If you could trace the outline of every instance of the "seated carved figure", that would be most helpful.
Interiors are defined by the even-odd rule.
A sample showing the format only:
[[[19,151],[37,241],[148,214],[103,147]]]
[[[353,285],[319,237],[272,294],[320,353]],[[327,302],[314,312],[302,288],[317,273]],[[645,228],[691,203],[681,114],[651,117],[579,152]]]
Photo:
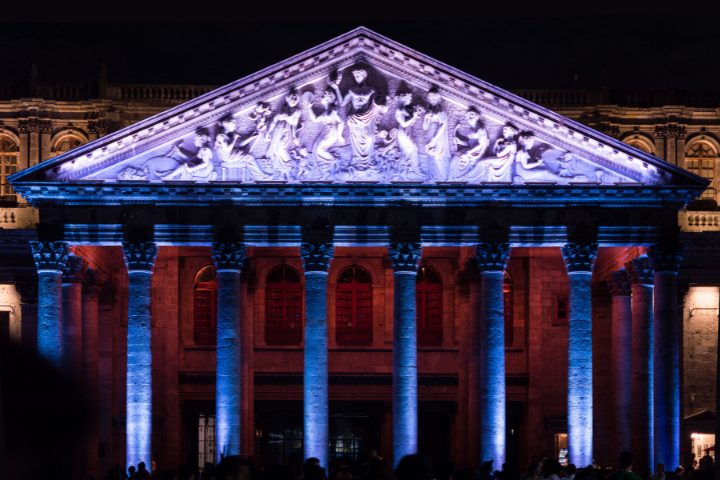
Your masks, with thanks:
[[[212,161],[213,153],[211,149],[207,147],[203,147],[198,152],[195,160],[182,164],[170,173],[162,177],[163,180],[196,180],[213,181],[217,176]]]

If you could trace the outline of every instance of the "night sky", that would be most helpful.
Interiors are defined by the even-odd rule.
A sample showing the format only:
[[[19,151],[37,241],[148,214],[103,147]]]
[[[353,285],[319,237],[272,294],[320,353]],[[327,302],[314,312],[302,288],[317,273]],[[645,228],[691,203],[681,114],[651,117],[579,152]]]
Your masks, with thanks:
[[[89,10],[50,15],[19,13],[12,18],[16,22],[0,24],[0,81],[25,81],[29,76],[31,62],[36,62],[41,82],[96,81],[101,62],[107,65],[109,81],[121,83],[181,83],[222,85],[258,70],[363,24],[408,46],[504,88],[598,88],[658,90],[669,89],[720,92],[720,5],[692,10],[692,15],[674,9],[690,8],[678,3],[670,9],[633,4],[617,11],[607,1],[593,11],[583,11],[560,4],[553,9],[535,3],[528,6],[513,2],[495,3],[465,10],[463,5],[441,2],[434,8],[409,10],[391,3],[382,10],[375,4],[353,2],[297,3],[290,9],[267,1],[272,10],[245,7],[240,1],[232,7],[184,8],[179,4],[168,10],[150,7],[140,19],[137,9],[120,9],[111,16]],[[352,21],[338,20],[338,10],[349,5],[357,10]]]

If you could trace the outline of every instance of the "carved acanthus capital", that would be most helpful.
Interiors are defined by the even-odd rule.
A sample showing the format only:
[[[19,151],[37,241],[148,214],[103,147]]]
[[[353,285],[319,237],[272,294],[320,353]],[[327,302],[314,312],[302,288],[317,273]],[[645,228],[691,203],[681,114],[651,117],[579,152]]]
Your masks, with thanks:
[[[153,267],[158,253],[158,246],[153,242],[123,242],[123,251],[125,263],[128,271],[143,271],[152,272]]]
[[[52,127],[52,123],[48,120],[40,120],[38,121],[37,130],[41,133],[52,133],[53,128]]]
[[[510,245],[506,242],[488,242],[486,243],[479,243],[476,248],[475,263],[480,271],[505,271],[510,255]]]
[[[212,257],[217,270],[227,270],[242,271],[243,266],[246,256],[246,244],[239,242],[213,242],[212,247]]]
[[[648,251],[648,256],[655,271],[658,272],[671,272],[675,273],[678,271],[681,260],[681,248],[675,244],[657,244],[650,247]]]
[[[620,130],[617,125],[613,125],[609,123],[604,122],[597,125],[597,130],[601,132],[606,135],[610,136],[614,138],[619,138],[620,134]]]
[[[67,243],[63,241],[31,241],[30,245],[37,271],[51,271],[62,272],[69,256],[69,247]]]
[[[687,133],[687,129],[684,125],[680,125],[673,123],[665,125],[660,125],[656,126],[652,135],[656,138],[662,139],[667,138],[677,138],[681,139],[686,137]]]
[[[73,254],[69,254],[63,270],[63,283],[80,283],[83,279],[85,272],[87,268],[87,264],[82,257]]]
[[[334,244],[327,242],[302,242],[300,248],[300,254],[302,259],[304,271],[306,272],[327,272],[334,254]]]
[[[592,272],[593,267],[597,256],[598,244],[594,242],[569,242],[561,248],[566,268],[568,273],[577,272]]]
[[[416,242],[391,242],[389,246],[389,256],[391,260],[394,272],[417,272],[422,253],[422,248],[420,243]]]
[[[111,128],[110,120],[102,119],[92,121],[88,122],[88,132],[95,135],[102,136],[106,135],[110,132]]]
[[[643,256],[634,259],[626,264],[626,268],[630,278],[631,282],[636,284],[651,285],[653,284],[654,274],[654,270],[649,258],[647,256]]]
[[[630,278],[626,270],[622,269],[611,273],[610,277],[607,282],[608,289],[611,296],[629,296],[631,293]]]
[[[20,120],[18,123],[18,131],[21,133],[26,133],[37,132],[39,129],[39,119],[35,118],[27,118],[29,119]]]

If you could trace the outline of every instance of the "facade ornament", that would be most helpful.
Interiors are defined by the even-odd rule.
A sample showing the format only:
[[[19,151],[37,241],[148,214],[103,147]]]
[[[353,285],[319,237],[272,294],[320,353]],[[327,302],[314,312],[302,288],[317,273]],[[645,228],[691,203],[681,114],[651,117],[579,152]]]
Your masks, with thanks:
[[[69,247],[67,243],[63,241],[31,241],[30,244],[32,253],[37,270],[42,271],[44,270],[62,272],[69,256]]]
[[[212,258],[217,270],[229,270],[242,271],[246,255],[246,247],[244,243],[238,242],[213,242],[212,247]]]
[[[269,144],[266,155],[278,180],[290,181],[293,177],[297,160],[306,157],[308,153],[302,146],[297,132],[302,128],[301,117],[302,111],[299,105],[300,95],[292,89],[284,98],[284,104],[273,117],[265,135],[265,139]]]
[[[653,267],[656,272],[677,272],[681,261],[681,249],[678,245],[658,243],[659,244],[652,245],[648,250],[648,255]]]
[[[398,95],[395,113],[395,119],[398,123],[397,136],[397,144],[401,155],[398,162],[394,166],[391,178],[399,180],[418,180],[422,179],[422,174],[419,163],[419,149],[417,144],[411,135],[411,130],[418,120],[423,116],[425,111],[424,107],[412,103],[412,93],[408,91]]]
[[[83,258],[74,254],[69,254],[63,270],[63,283],[81,283],[87,269],[87,264]]]
[[[630,296],[631,290],[630,277],[625,269],[621,269],[611,273],[610,277],[607,282],[608,289],[611,296]]]
[[[18,121],[18,129],[20,133],[30,133],[39,131],[40,124],[39,119],[35,117],[32,117],[27,119]]]
[[[151,272],[153,268],[158,252],[158,246],[153,242],[128,242],[126,241],[122,243],[124,258],[128,271],[146,271]]]
[[[626,264],[627,272],[632,283],[648,285],[653,285],[654,273],[653,266],[650,260],[647,256],[642,256],[637,258],[636,258]]]
[[[338,112],[337,99],[333,89],[329,87],[322,92],[320,100],[320,111],[316,113],[312,105],[308,110],[310,118],[314,123],[322,125],[323,129],[316,139],[312,147],[310,167],[306,175],[304,171],[298,176],[325,180],[335,173],[337,166],[337,154],[331,149],[344,145],[346,141],[343,137],[344,123]]]
[[[426,152],[429,156],[427,174],[428,180],[435,181],[446,181],[448,177],[451,158],[451,154],[449,138],[449,118],[447,113],[443,108],[442,103],[442,99],[437,88],[433,87],[427,92],[427,99],[428,107],[423,119],[422,129],[427,132],[429,140],[424,147]]]
[[[604,134],[614,138],[620,138],[620,129],[618,125],[613,125],[606,122],[602,122],[595,126],[598,131]]]
[[[303,268],[305,272],[327,272],[334,254],[334,244],[329,242],[303,242],[300,246],[300,253],[303,264]]]
[[[394,272],[417,272],[422,253],[421,243],[417,242],[391,242],[389,245],[389,256],[391,260]]]
[[[593,268],[597,255],[598,245],[596,242],[567,242],[561,249],[566,268],[568,273],[577,272],[591,272]]]
[[[481,242],[476,247],[476,251],[475,262],[479,271],[504,271],[507,267],[510,255],[510,244],[507,242]]]
[[[489,144],[489,139],[479,111],[474,107],[469,107],[465,114],[465,122],[457,125],[455,129],[453,142],[456,149],[456,154],[450,169],[450,179],[461,179],[466,178],[477,162],[484,154]]]

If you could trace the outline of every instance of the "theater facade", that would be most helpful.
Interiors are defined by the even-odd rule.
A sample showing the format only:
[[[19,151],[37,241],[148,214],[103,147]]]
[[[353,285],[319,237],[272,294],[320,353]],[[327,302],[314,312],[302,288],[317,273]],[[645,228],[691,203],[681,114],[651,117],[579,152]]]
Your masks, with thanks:
[[[324,467],[336,462],[359,462],[375,449],[393,465],[404,455],[420,451],[437,459],[478,466],[484,460],[524,466],[532,454],[559,455],[580,466],[613,460],[621,449],[633,449],[640,465],[678,466],[681,459],[681,320],[683,285],[677,281],[682,252],[676,212],[704,191],[708,181],[659,158],[471,76],[362,27],[266,69],[12,175],[12,187],[40,212],[37,235],[29,240],[37,272],[37,349],[46,360],[85,381],[100,406],[87,447],[88,469],[98,469],[98,456],[108,463],[157,462],[161,467],[215,460],[226,454],[249,454],[268,464],[318,457]],[[98,367],[99,351],[110,352],[112,359]]]

